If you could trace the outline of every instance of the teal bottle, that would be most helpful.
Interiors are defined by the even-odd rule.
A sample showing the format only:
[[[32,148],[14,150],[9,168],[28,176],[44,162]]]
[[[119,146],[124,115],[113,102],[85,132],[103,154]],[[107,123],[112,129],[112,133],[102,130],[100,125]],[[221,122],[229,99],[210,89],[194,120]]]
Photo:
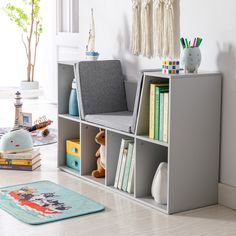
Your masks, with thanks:
[[[78,102],[77,97],[76,85],[76,81],[77,80],[73,79],[71,93],[70,92],[69,104],[69,115],[75,116],[79,116]]]

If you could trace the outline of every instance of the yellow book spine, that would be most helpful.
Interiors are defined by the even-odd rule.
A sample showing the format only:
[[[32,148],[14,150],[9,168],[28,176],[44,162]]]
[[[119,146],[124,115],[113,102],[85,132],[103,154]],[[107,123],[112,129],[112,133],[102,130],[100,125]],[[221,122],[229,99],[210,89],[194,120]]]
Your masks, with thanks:
[[[149,116],[149,137],[153,139],[154,139],[155,135],[155,97],[156,97],[155,93],[155,89],[157,85],[155,84],[150,84],[150,99]]]
[[[18,165],[31,166],[32,164],[32,160],[18,160],[4,159],[0,159],[0,165]]]
[[[168,123],[169,117],[169,93],[164,93],[164,107],[163,122],[163,141],[167,143],[168,141],[168,125],[169,121]]]

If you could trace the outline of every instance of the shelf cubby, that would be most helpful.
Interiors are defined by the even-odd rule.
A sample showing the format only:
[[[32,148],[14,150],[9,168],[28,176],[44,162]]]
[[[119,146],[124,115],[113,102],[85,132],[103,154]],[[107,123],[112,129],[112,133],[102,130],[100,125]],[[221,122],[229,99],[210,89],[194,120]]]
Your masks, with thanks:
[[[99,130],[98,128],[90,125],[84,124],[82,122],[81,127],[81,136],[84,137],[80,142],[81,148],[81,175],[84,176],[91,176],[92,171],[96,169],[97,165],[97,159],[95,155],[100,146],[95,141],[95,137]]]
[[[79,139],[80,137],[80,122],[69,120],[62,117],[58,116],[58,167],[63,167],[68,171],[71,169],[68,167],[66,167],[66,140],[71,139]],[[75,172],[74,170],[71,171]]]
[[[125,135],[123,134],[108,130],[106,133],[106,185],[109,186],[114,186],[114,184],[116,173],[119,156],[121,143],[122,138],[134,139],[133,137],[128,134]]]
[[[167,147],[159,145],[154,144],[137,138],[136,141],[136,151],[135,172],[135,183],[134,187],[135,197],[139,198],[146,197],[150,197],[151,195],[151,189],[152,181],[158,167],[161,162],[167,162],[168,160],[168,151]]]

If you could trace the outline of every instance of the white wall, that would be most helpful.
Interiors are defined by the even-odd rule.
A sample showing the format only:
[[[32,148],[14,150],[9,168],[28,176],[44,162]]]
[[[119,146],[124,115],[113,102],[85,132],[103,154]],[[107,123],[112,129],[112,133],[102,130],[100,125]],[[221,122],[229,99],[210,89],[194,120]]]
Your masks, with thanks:
[[[0,39],[0,63],[1,67],[0,76],[0,87],[11,86],[19,86],[21,80],[26,80],[27,64],[26,56],[25,52],[24,47],[21,40],[21,32],[14,23],[10,21],[6,14],[0,9],[0,30],[1,34]],[[43,33],[40,38],[39,46],[38,47],[35,76],[35,80],[39,81],[41,87],[45,87],[46,94],[51,94],[46,90],[49,86],[51,92],[54,88],[56,91],[56,86],[53,86],[55,79],[54,73],[55,56],[54,58],[55,32],[56,32],[55,25],[56,18],[55,7],[55,1],[45,1],[41,0],[41,15],[43,19]],[[1,0],[0,8],[6,5],[9,0]],[[21,2],[18,0],[14,0],[17,6],[21,6]]]
[[[236,99],[236,26],[235,28],[236,16],[235,12],[236,6],[236,0],[230,0],[225,1],[219,0],[212,1],[200,0],[196,1],[192,0],[178,0],[180,8],[180,31],[182,36],[193,38],[197,36],[203,37],[203,42],[201,47],[202,55],[202,63],[200,69],[207,70],[220,70],[223,74],[223,95],[222,118],[222,139],[221,162],[221,170],[220,179],[222,183],[225,183],[236,187],[236,160],[235,156],[236,150],[235,138],[236,130],[236,111],[235,107]],[[101,54],[100,59],[105,58],[117,58],[122,60],[124,73],[132,80],[137,79],[138,70],[144,68],[153,68],[160,67],[160,61],[156,58],[151,60],[141,57],[132,56],[129,52],[129,43],[131,23],[131,1],[123,0],[85,0],[87,1],[80,0],[80,29],[81,43],[84,48],[87,40],[90,12],[90,8],[93,7],[96,20],[96,39],[97,49]]]

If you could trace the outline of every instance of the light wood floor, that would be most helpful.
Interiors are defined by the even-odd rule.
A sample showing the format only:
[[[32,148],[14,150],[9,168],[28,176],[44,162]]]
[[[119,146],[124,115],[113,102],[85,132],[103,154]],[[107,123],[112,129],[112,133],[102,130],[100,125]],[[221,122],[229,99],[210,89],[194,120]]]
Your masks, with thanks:
[[[42,159],[42,165],[41,169],[33,172],[28,172],[6,171],[0,170],[0,187],[40,180],[50,180],[55,182],[80,193],[105,205],[106,209],[104,212],[56,222],[38,226],[31,226],[23,223],[1,210],[0,211],[0,236],[39,236],[43,235],[50,236],[62,236],[99,235],[104,236],[109,235],[125,235],[129,236],[133,235],[150,236],[168,236],[172,235],[179,236],[204,236],[227,236],[236,236],[236,211],[220,206],[214,206],[174,215],[168,216],[157,211],[147,208],[121,196],[82,181],[80,179],[59,171],[56,166],[56,144],[41,147]],[[37,116],[45,114],[51,119],[55,119],[56,115],[56,107],[45,103],[39,104],[37,100],[24,101],[23,111],[34,112]],[[14,115],[13,102],[0,99],[0,105],[1,109],[0,116],[0,127],[12,125],[15,118],[10,118]]]

